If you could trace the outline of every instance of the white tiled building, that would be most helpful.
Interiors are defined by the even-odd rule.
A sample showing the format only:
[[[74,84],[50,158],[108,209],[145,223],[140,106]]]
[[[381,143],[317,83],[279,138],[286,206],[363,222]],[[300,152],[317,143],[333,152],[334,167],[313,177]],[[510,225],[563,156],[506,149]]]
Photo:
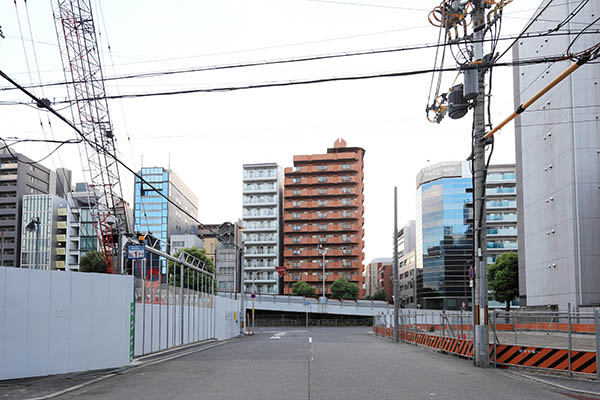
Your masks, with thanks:
[[[280,279],[275,267],[281,265],[282,237],[281,233],[282,207],[282,180],[280,167],[274,163],[265,163],[261,164],[244,164],[243,169],[243,232],[245,281],[245,292],[278,294],[280,290]]]

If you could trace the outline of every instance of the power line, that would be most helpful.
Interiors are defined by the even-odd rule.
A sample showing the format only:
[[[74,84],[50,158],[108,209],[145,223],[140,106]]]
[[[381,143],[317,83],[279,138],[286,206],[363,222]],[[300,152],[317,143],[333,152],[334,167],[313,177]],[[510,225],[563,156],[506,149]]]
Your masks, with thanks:
[[[0,76],[16,87],[37,103],[39,102],[54,115],[74,130],[76,131],[79,136],[99,153],[101,152],[107,155],[120,165],[139,179],[141,183],[145,185],[162,197],[179,210],[186,215],[193,221],[203,228],[214,234],[223,241],[228,244],[232,244],[236,247],[239,247],[237,245],[229,240],[223,240],[222,235],[202,223],[195,217],[177,203],[173,201],[159,189],[152,184],[113,154],[104,147],[101,143],[93,142],[83,134],[75,124],[56,111],[48,103],[41,103],[41,100],[7,75],[7,74],[0,70]]]
[[[110,100],[115,99],[140,98],[149,97],[177,95],[199,93],[228,92],[233,91],[265,88],[294,86],[332,82],[347,81],[411,76],[437,72],[456,71],[462,71],[466,69],[476,69],[477,65],[476,66],[433,68],[429,69],[395,72],[337,77],[316,78],[304,80],[293,80],[266,82],[240,86],[219,87],[207,88],[199,88],[159,92],[135,93],[116,95],[108,95],[98,98]],[[566,60],[570,58],[564,55],[526,59],[511,62],[497,63],[494,67],[505,66],[533,65]],[[59,101],[54,104],[60,104],[69,103],[69,101]],[[86,101],[95,100],[95,98],[80,99]]]
[[[358,56],[373,55],[429,49],[448,46],[455,44],[454,42],[444,42],[385,48],[333,53],[290,58],[277,59],[239,63],[197,67],[175,70],[146,72],[107,77],[103,78],[105,82],[108,81],[141,78],[152,78],[171,75],[243,68],[294,63],[299,62],[306,62]],[[562,36],[574,34],[568,31],[547,35],[546,32],[535,32],[519,37],[522,39],[533,38],[541,36]],[[44,87],[59,86],[71,84],[79,82],[63,81],[62,82],[40,83],[35,85],[23,86],[29,89],[33,88]],[[517,36],[502,37],[489,39],[484,39],[483,42],[499,40],[514,40]],[[595,34],[600,33],[600,30],[585,31],[583,34]],[[4,91],[15,90],[15,87],[1,87],[0,91]]]

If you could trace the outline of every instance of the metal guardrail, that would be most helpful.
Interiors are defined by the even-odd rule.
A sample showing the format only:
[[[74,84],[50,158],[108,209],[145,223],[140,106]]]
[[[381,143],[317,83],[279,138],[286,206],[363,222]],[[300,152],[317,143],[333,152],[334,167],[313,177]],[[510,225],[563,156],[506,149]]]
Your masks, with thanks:
[[[319,299],[299,296],[267,294],[257,294],[255,296],[254,301],[259,303],[261,302],[265,303],[266,302],[274,304],[306,304],[307,302],[312,305],[319,305]],[[343,300],[327,298],[327,305],[346,307],[356,307],[386,310],[391,309],[391,305],[384,301],[366,300]],[[231,297],[234,295],[230,293],[217,293],[218,296]],[[245,301],[251,301],[251,294],[245,293]]]

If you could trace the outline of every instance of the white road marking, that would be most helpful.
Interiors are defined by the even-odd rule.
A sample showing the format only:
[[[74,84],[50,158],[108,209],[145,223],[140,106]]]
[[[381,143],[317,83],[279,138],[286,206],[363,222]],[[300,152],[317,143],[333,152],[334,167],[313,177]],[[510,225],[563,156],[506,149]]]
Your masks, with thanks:
[[[308,341],[309,339],[309,343],[312,343],[312,337],[309,337]]]
[[[288,333],[286,332],[279,332],[275,333],[272,337],[271,335],[270,339],[280,339]]]

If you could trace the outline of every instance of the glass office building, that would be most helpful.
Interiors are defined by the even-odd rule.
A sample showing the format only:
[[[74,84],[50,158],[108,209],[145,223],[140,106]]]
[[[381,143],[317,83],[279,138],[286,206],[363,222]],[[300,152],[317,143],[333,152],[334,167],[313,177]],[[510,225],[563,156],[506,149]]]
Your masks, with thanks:
[[[418,274],[418,302],[422,308],[435,309],[460,309],[462,302],[468,303],[470,296],[468,269],[472,262],[473,253],[471,211],[470,207],[472,182],[471,177],[449,177],[422,184],[418,189],[417,241],[417,266],[420,270]]]
[[[170,239],[170,235],[189,234],[197,234],[198,226],[194,219],[198,217],[197,199],[190,189],[181,181],[173,171],[159,167],[143,168],[139,173],[149,184],[141,182],[140,178],[136,177],[134,196],[134,229],[138,234],[150,233],[156,238],[161,239],[161,250],[166,251],[166,244]],[[161,194],[169,198],[174,204],[170,203]]]
[[[422,169],[417,176],[416,256],[417,274],[417,297],[420,308],[458,310],[464,304],[467,309],[471,306],[471,291],[468,274],[469,267],[473,265],[473,220],[472,197],[472,176],[467,162],[444,162]],[[506,251],[517,251],[515,175],[513,165],[489,166],[486,187],[486,204],[487,238],[486,249],[488,265],[494,262],[497,256]]]

